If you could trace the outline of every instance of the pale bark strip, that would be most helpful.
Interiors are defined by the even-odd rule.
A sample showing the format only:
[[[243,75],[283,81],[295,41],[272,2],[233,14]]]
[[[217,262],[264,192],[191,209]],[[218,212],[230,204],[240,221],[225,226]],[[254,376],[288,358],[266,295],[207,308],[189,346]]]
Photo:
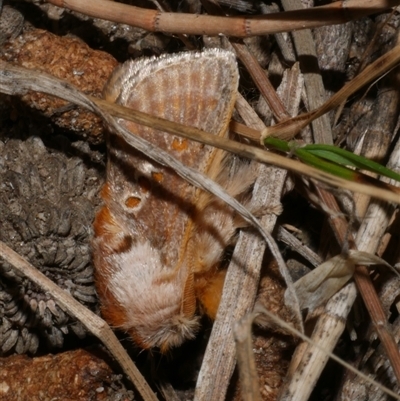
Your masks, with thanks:
[[[350,283],[335,295],[332,298],[326,305],[324,314],[320,317],[314,329],[311,339],[320,345],[321,348],[316,348],[308,343],[304,350],[302,346],[297,350],[289,370],[292,374],[293,366],[298,363],[288,384],[282,388],[279,398],[280,401],[307,401],[319,377],[329,358],[329,355],[324,350],[332,351],[345,328],[347,318],[357,294],[356,288],[354,284]],[[299,352],[301,357],[299,362]]]
[[[209,341],[203,361],[195,391],[195,401],[200,401],[224,399],[236,362],[236,351],[233,336],[233,323],[251,311],[254,304],[259,281],[261,265],[266,247],[261,238],[250,232],[241,231],[226,277],[222,299]],[[253,192],[252,205],[256,210],[266,204],[273,206],[279,204],[287,172],[278,168],[259,165],[257,169],[257,178]],[[262,129],[263,123],[243,99],[239,97],[237,108],[245,122],[254,128]],[[271,232],[275,225],[277,216],[273,214],[268,214],[261,219],[261,223],[266,231]],[[283,79],[282,89],[278,90],[281,97],[288,99],[294,98],[286,93],[287,87],[293,90],[292,79]],[[302,86],[303,82],[298,70],[294,67],[298,86]],[[293,113],[297,113],[299,103],[290,105]],[[292,280],[285,277],[286,284]]]
[[[299,60],[303,72],[309,110],[314,110],[321,106],[326,101],[326,95],[324,86],[318,64],[318,60],[313,37],[310,29],[293,32],[292,35],[297,55],[297,60]],[[324,114],[311,122],[313,130],[314,143],[333,144],[332,132],[329,120],[328,114]],[[290,11],[302,8],[301,2],[294,0],[282,0],[282,4],[285,10]]]

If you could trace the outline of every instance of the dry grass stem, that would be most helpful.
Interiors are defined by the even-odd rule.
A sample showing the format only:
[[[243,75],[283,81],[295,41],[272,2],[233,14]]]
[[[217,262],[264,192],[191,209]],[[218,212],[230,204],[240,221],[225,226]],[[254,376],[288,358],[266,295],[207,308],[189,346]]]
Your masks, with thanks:
[[[105,19],[130,25],[144,29],[151,32],[161,32],[179,34],[208,35],[213,36],[222,35],[238,37],[244,37],[277,33],[332,24],[338,24],[367,15],[386,10],[399,4],[399,0],[372,0],[366,1],[358,0],[338,1],[325,6],[316,7],[310,10],[299,10],[253,17],[220,17],[190,14],[168,13],[136,7],[104,0],[88,0],[83,3],[78,0],[50,0],[48,3],[93,17]]]
[[[350,96],[367,84],[380,77],[395,66],[399,64],[400,60],[400,45],[398,45],[365,68],[362,72],[337,92],[319,108],[308,113],[302,114],[295,118],[284,121],[274,126],[266,128],[261,136],[264,138],[270,136],[285,138],[292,138],[302,129],[314,120],[319,117],[337,107]]]
[[[277,234],[279,241],[281,241],[287,245],[294,250],[308,261],[315,267],[322,263],[321,258],[314,252],[306,246],[297,238],[287,230],[284,227],[280,226]]]
[[[265,72],[261,67],[255,58],[247,49],[246,45],[232,42],[232,45],[237,55],[251,75],[254,82],[257,86],[273,113],[277,121],[289,118],[289,115],[281,101],[277,95],[274,88],[268,78]]]

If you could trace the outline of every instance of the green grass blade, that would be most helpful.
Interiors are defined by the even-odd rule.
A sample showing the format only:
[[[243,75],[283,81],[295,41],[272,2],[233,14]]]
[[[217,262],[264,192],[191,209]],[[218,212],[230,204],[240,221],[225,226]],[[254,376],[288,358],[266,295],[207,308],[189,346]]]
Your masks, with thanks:
[[[302,148],[313,155],[338,164],[343,166],[354,167],[362,170],[366,170],[395,180],[400,182],[400,175],[395,172],[376,162],[343,149],[330,145],[321,145],[317,144],[315,145],[307,145]]]
[[[268,137],[264,139],[264,146],[271,149],[271,148],[279,151],[287,153],[291,152],[292,148],[291,144],[289,142],[276,138],[272,137]]]
[[[372,172],[395,180],[400,182],[400,174],[397,173],[376,162],[348,151],[332,145],[316,144],[311,144],[303,146],[299,146],[294,142],[288,142],[275,138],[269,137],[264,140],[265,146],[287,153],[292,153],[298,156],[300,160],[317,168],[345,178],[348,173],[347,167],[351,167]],[[334,173],[335,170],[338,174]],[[340,166],[344,169],[339,168]],[[327,162],[332,162],[327,164]]]
[[[353,181],[357,181],[357,173],[350,169],[337,164],[320,158],[314,155],[303,148],[297,148],[294,152],[297,157],[302,161],[307,164],[317,168],[345,179]]]

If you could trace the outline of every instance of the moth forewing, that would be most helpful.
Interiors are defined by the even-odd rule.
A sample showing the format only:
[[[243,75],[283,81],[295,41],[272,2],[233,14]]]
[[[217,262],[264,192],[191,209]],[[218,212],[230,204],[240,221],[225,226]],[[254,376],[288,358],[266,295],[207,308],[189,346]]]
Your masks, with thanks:
[[[199,325],[195,312],[198,299],[203,305],[206,312],[213,316],[217,308],[224,275],[217,268],[225,248],[231,242],[236,230],[235,219],[231,210],[216,198],[192,187],[170,169],[153,162],[143,154],[131,148],[120,137],[110,136],[107,180],[102,193],[104,205],[97,215],[94,225],[95,231],[93,247],[97,286],[104,316],[110,324],[130,333],[137,344],[145,348],[160,347],[162,351],[181,344],[185,339],[194,337]],[[222,136],[226,135],[237,93],[238,73],[235,57],[231,52],[212,49],[199,53],[186,53],[128,62],[116,69],[104,91],[106,99],[134,109]],[[206,174],[228,190],[232,180],[230,172],[231,157],[220,150],[126,121],[121,119],[121,124],[158,147],[167,151],[180,161]],[[233,184],[233,197],[241,192],[248,183]]]

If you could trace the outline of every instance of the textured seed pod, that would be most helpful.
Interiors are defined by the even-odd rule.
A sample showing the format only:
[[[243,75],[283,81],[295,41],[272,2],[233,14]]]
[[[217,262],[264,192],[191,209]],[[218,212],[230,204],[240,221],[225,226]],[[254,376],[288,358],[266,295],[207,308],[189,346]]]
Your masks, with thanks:
[[[97,356],[98,350],[87,351],[80,349],[73,351],[64,352],[56,355],[49,355],[33,358],[23,355],[15,355],[5,358],[0,358],[0,399],[10,401],[33,400],[44,399],[48,400],[101,401],[128,401],[134,399],[134,393],[124,387],[119,376],[114,374],[108,364]]]
[[[74,152],[82,154],[89,149],[83,143],[78,152],[67,142],[64,147],[68,150],[60,151],[45,147],[41,139],[32,136],[25,140],[5,138],[0,132],[0,239],[6,243],[61,287],[83,304],[95,311],[97,299],[93,283],[93,273],[89,243],[92,222],[95,208],[98,202],[98,190],[101,184],[101,168],[90,167],[90,162],[86,163],[79,157],[65,156]],[[0,353],[35,353],[39,346],[46,343],[50,348],[62,346],[66,335],[85,336],[85,330],[79,323],[72,320],[49,295],[42,292],[28,280],[17,274],[9,264],[0,259]]]
[[[42,71],[71,83],[84,93],[100,98],[103,87],[109,76],[118,63],[111,55],[104,52],[93,50],[79,38],[66,36],[60,37],[43,30],[28,28],[16,38],[11,38],[0,50],[0,58],[7,61],[30,69]],[[56,97],[36,92],[30,92],[22,97],[23,102],[29,106],[39,110],[59,126],[74,132],[93,143],[102,142],[104,129],[100,118],[89,112]]]

